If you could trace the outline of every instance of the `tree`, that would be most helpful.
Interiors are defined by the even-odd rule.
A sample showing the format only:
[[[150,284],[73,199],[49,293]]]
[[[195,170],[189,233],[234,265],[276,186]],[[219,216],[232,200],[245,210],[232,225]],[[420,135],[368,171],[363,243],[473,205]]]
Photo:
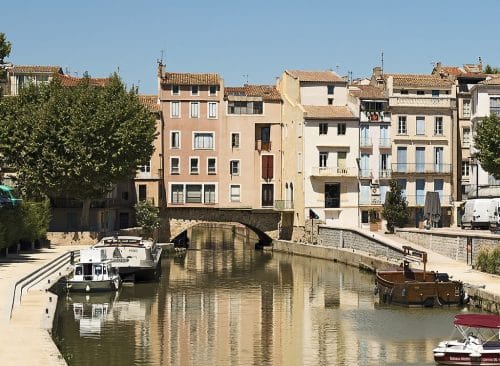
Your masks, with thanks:
[[[10,42],[6,40],[5,34],[1,32],[0,33],[0,64],[3,64],[4,62],[4,58],[8,57],[10,54],[11,50],[11,46],[12,46]]]
[[[500,72],[500,68],[490,66],[488,63],[485,68],[484,73],[489,74],[499,74]]]
[[[402,194],[401,188],[396,180],[390,180],[390,191],[387,192],[386,196],[386,200],[383,206],[382,216],[387,220],[387,227],[390,232],[393,233],[395,227],[402,227],[408,223],[410,217],[410,213],[406,199]]]
[[[476,153],[477,157],[480,162],[483,169],[493,175],[496,179],[500,179],[500,118],[494,114],[493,114],[483,119],[478,123],[474,139],[474,145],[478,152]]]
[[[18,172],[19,186],[28,197],[56,196],[80,199],[83,203],[81,224],[83,229],[88,228],[88,216],[91,200],[101,198],[117,183],[131,178],[135,173],[137,166],[149,160],[153,150],[153,143],[155,136],[155,122],[152,116],[139,101],[136,94],[132,91],[128,92],[117,75],[113,75],[104,86],[95,85],[90,78],[84,78],[75,86],[69,87],[62,85],[58,78],[54,78],[50,83],[38,86],[30,85],[22,89],[18,97],[1,99],[0,109],[0,155],[3,154],[6,163]]]
[[[160,224],[159,213],[159,209],[146,201],[141,201],[135,204],[136,216],[137,223],[143,228],[144,234],[148,237],[153,237],[157,228],[158,228]]]

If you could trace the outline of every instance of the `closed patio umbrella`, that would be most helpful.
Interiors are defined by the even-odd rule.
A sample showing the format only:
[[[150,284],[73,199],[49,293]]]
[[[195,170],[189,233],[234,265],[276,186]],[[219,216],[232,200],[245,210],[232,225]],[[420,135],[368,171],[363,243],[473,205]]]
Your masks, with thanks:
[[[437,227],[441,217],[441,207],[439,193],[437,192],[427,192],[425,201],[424,210],[424,217],[432,223],[432,227]]]

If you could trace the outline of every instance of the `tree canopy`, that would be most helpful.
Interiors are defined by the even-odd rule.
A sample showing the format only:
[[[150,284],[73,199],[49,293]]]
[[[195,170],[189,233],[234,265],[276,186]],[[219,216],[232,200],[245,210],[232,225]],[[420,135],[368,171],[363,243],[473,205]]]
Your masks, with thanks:
[[[75,86],[64,86],[58,78],[54,78],[50,83],[38,86],[30,85],[22,88],[18,97],[4,98],[0,101],[0,154],[4,154],[5,162],[18,172],[19,186],[30,198],[44,195],[76,198],[84,201],[100,198],[116,183],[132,177],[138,166],[149,160],[153,150],[153,143],[155,136],[155,121],[152,115],[139,101],[135,92],[128,92],[117,75],[113,75],[104,86],[95,85],[89,78],[84,78]]]
[[[386,194],[386,200],[383,206],[382,216],[387,220],[387,227],[390,232],[393,233],[395,227],[403,227],[408,223],[410,215],[406,198],[402,194],[401,188],[396,180],[390,180],[390,190]]]
[[[476,155],[481,164],[482,168],[489,173],[493,175],[496,179],[500,179],[500,118],[494,114],[481,120],[477,125],[474,138],[474,146],[478,151]]]
[[[484,73],[489,74],[499,74],[500,72],[500,68],[496,67],[493,67],[488,64],[487,64],[484,70]]]
[[[8,57],[10,55],[11,49],[12,44],[8,41],[7,40],[4,33],[0,32],[0,64],[3,64],[4,62],[4,58]]]

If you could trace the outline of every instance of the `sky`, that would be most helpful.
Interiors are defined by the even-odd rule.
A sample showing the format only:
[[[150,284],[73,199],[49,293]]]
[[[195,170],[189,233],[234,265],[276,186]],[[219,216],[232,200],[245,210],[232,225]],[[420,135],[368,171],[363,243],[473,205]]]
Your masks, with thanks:
[[[446,65],[460,65],[477,62],[480,56],[485,64],[500,66],[500,31],[498,27],[499,0],[464,1],[460,0],[344,0],[253,0],[249,1],[233,0],[43,0],[0,0],[0,30],[12,44],[12,52],[6,60],[18,65],[57,65],[72,76],[81,76],[86,70],[92,77],[105,77],[117,71],[128,87],[137,85],[141,94],[157,94],[157,61],[162,58],[168,72],[217,72],[223,78],[226,87],[246,84],[273,84],[285,69],[322,70],[331,69],[343,76],[352,71],[353,78],[369,77],[373,67],[380,66],[382,52],[385,72],[430,73],[434,63],[439,61]]]

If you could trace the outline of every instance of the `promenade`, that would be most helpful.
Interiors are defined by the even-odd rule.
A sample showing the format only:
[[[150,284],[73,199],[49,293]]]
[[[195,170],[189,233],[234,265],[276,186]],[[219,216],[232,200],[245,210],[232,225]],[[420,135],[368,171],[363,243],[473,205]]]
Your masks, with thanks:
[[[22,295],[20,304],[15,304],[11,313],[15,283],[23,278],[46,265],[69,250],[81,249],[81,246],[61,246],[53,245],[49,248],[44,248],[31,252],[24,252],[19,255],[0,258],[0,365],[5,366],[43,365],[45,366],[66,365],[51,337],[49,332],[52,328],[52,321],[58,297],[46,291],[59,277],[59,271],[30,288],[26,293]]]

